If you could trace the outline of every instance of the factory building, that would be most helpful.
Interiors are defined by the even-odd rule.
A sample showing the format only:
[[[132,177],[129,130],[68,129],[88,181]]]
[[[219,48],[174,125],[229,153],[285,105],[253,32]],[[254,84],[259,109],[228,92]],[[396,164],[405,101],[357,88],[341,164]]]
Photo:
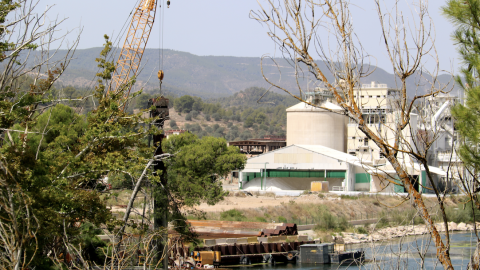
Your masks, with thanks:
[[[287,109],[287,130],[286,147],[274,150],[248,159],[245,169],[239,173],[239,188],[248,190],[271,191],[277,192],[288,190],[314,190],[318,183],[323,183],[322,190],[338,191],[385,192],[404,192],[403,187],[392,183],[399,181],[392,167],[380,153],[378,147],[359,130],[357,124],[349,121],[348,117],[342,114],[342,108],[334,103],[331,95],[323,89],[318,88],[308,93],[306,99],[312,103],[319,104],[322,108],[315,107],[304,103],[299,103]],[[391,142],[395,138],[391,125],[397,121],[399,112],[395,108],[392,101],[398,98],[399,91],[388,87],[384,84],[377,84],[372,82],[359,88],[354,95],[358,103],[363,105],[361,109],[368,124],[375,133]],[[409,173],[416,180],[415,187],[422,192],[427,192],[421,188],[428,185],[425,169],[406,155],[399,153],[397,157],[401,163],[406,164]],[[405,142],[414,145],[414,141],[419,131],[418,114],[412,113],[409,125],[401,134]],[[430,170],[435,177],[435,181],[441,181],[446,175],[445,171],[439,168],[430,166]]]

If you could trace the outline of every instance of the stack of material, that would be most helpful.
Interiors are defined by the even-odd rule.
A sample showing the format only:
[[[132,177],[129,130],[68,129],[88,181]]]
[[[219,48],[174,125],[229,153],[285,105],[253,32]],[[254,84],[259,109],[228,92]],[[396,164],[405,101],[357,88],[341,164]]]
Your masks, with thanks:
[[[189,220],[193,231],[197,233],[201,239],[233,238],[240,237],[250,237],[254,236],[258,237],[263,236],[290,235],[297,235],[297,226],[293,223],[273,223],[251,222],[220,221],[200,220]]]
[[[298,233],[297,227],[296,224],[292,223],[281,223],[277,225],[275,229],[263,229],[260,236],[266,236],[266,237],[270,236],[274,236],[293,235],[297,235]]]

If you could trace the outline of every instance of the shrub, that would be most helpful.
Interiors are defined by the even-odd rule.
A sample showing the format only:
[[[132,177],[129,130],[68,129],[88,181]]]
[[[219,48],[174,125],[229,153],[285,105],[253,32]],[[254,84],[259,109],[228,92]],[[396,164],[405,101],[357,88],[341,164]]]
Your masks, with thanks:
[[[445,209],[448,221],[452,221],[457,223],[462,222],[466,223],[473,222],[473,218],[472,211],[471,203],[463,204],[464,203],[459,203],[454,207],[448,207]],[[478,210],[474,212],[477,216],[479,215],[479,211]]]
[[[353,200],[357,200],[358,198],[358,196],[344,195],[340,195],[341,200],[342,199]]]
[[[279,216],[278,219],[279,222],[282,223],[287,223],[287,219],[285,217],[281,216]]]
[[[174,120],[170,120],[170,124],[169,122],[171,128],[177,128],[178,127],[176,121]]]
[[[194,110],[193,109],[190,113],[192,117],[196,119],[199,114],[199,112]]]
[[[213,117],[215,121],[220,121],[222,118],[220,114],[216,113],[215,113],[211,116]]]
[[[255,217],[256,221],[261,222],[265,222],[266,223],[267,222],[266,218],[262,217],[256,217],[256,219]]]
[[[205,114],[205,116],[204,117],[206,121],[210,121],[211,119],[211,118],[209,114]]]
[[[232,210],[225,211],[220,214],[220,216],[221,220],[232,221],[244,221],[246,218],[241,211],[240,211],[236,209],[230,209]]]
[[[388,227],[389,225],[389,221],[387,217],[385,212],[382,211],[380,214],[380,217],[376,225],[376,228],[381,228]]]
[[[356,228],[357,232],[357,233],[362,234],[368,234],[368,230],[363,226],[360,226]]]
[[[326,209],[322,209],[322,210],[319,217],[318,218],[319,222],[318,223],[314,228],[316,230],[327,231],[331,230],[340,231],[344,231],[350,227],[351,226],[346,217],[342,216],[338,217],[332,214]]]
[[[186,122],[187,121],[191,121],[192,120],[192,116],[189,112],[185,117]]]

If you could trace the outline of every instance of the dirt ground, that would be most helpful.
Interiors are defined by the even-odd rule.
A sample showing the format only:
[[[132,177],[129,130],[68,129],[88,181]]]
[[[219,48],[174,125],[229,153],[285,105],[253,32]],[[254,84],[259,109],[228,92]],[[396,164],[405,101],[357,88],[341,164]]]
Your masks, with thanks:
[[[197,209],[207,212],[214,212],[227,211],[233,209],[249,209],[261,207],[278,206],[292,202],[299,203],[324,203],[330,201],[337,201],[339,197],[335,196],[326,196],[322,199],[318,197],[318,194],[303,195],[298,197],[287,196],[283,196],[279,197],[273,195],[273,193],[265,195],[260,195],[253,193],[253,196],[245,195],[247,196],[235,196],[235,195],[226,197],[224,200],[215,205],[208,205],[204,203],[197,207]]]

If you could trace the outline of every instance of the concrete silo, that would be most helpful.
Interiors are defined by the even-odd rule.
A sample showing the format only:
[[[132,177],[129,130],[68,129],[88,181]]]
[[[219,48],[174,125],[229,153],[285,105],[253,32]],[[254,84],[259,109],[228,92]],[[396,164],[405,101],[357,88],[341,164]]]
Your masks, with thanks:
[[[339,151],[346,152],[347,128],[348,119],[346,116],[339,114],[303,103],[299,103],[291,107],[287,108],[287,146],[295,144],[298,145],[319,145],[331,148]],[[325,100],[320,106],[335,111],[341,112],[343,110],[339,106]]]

